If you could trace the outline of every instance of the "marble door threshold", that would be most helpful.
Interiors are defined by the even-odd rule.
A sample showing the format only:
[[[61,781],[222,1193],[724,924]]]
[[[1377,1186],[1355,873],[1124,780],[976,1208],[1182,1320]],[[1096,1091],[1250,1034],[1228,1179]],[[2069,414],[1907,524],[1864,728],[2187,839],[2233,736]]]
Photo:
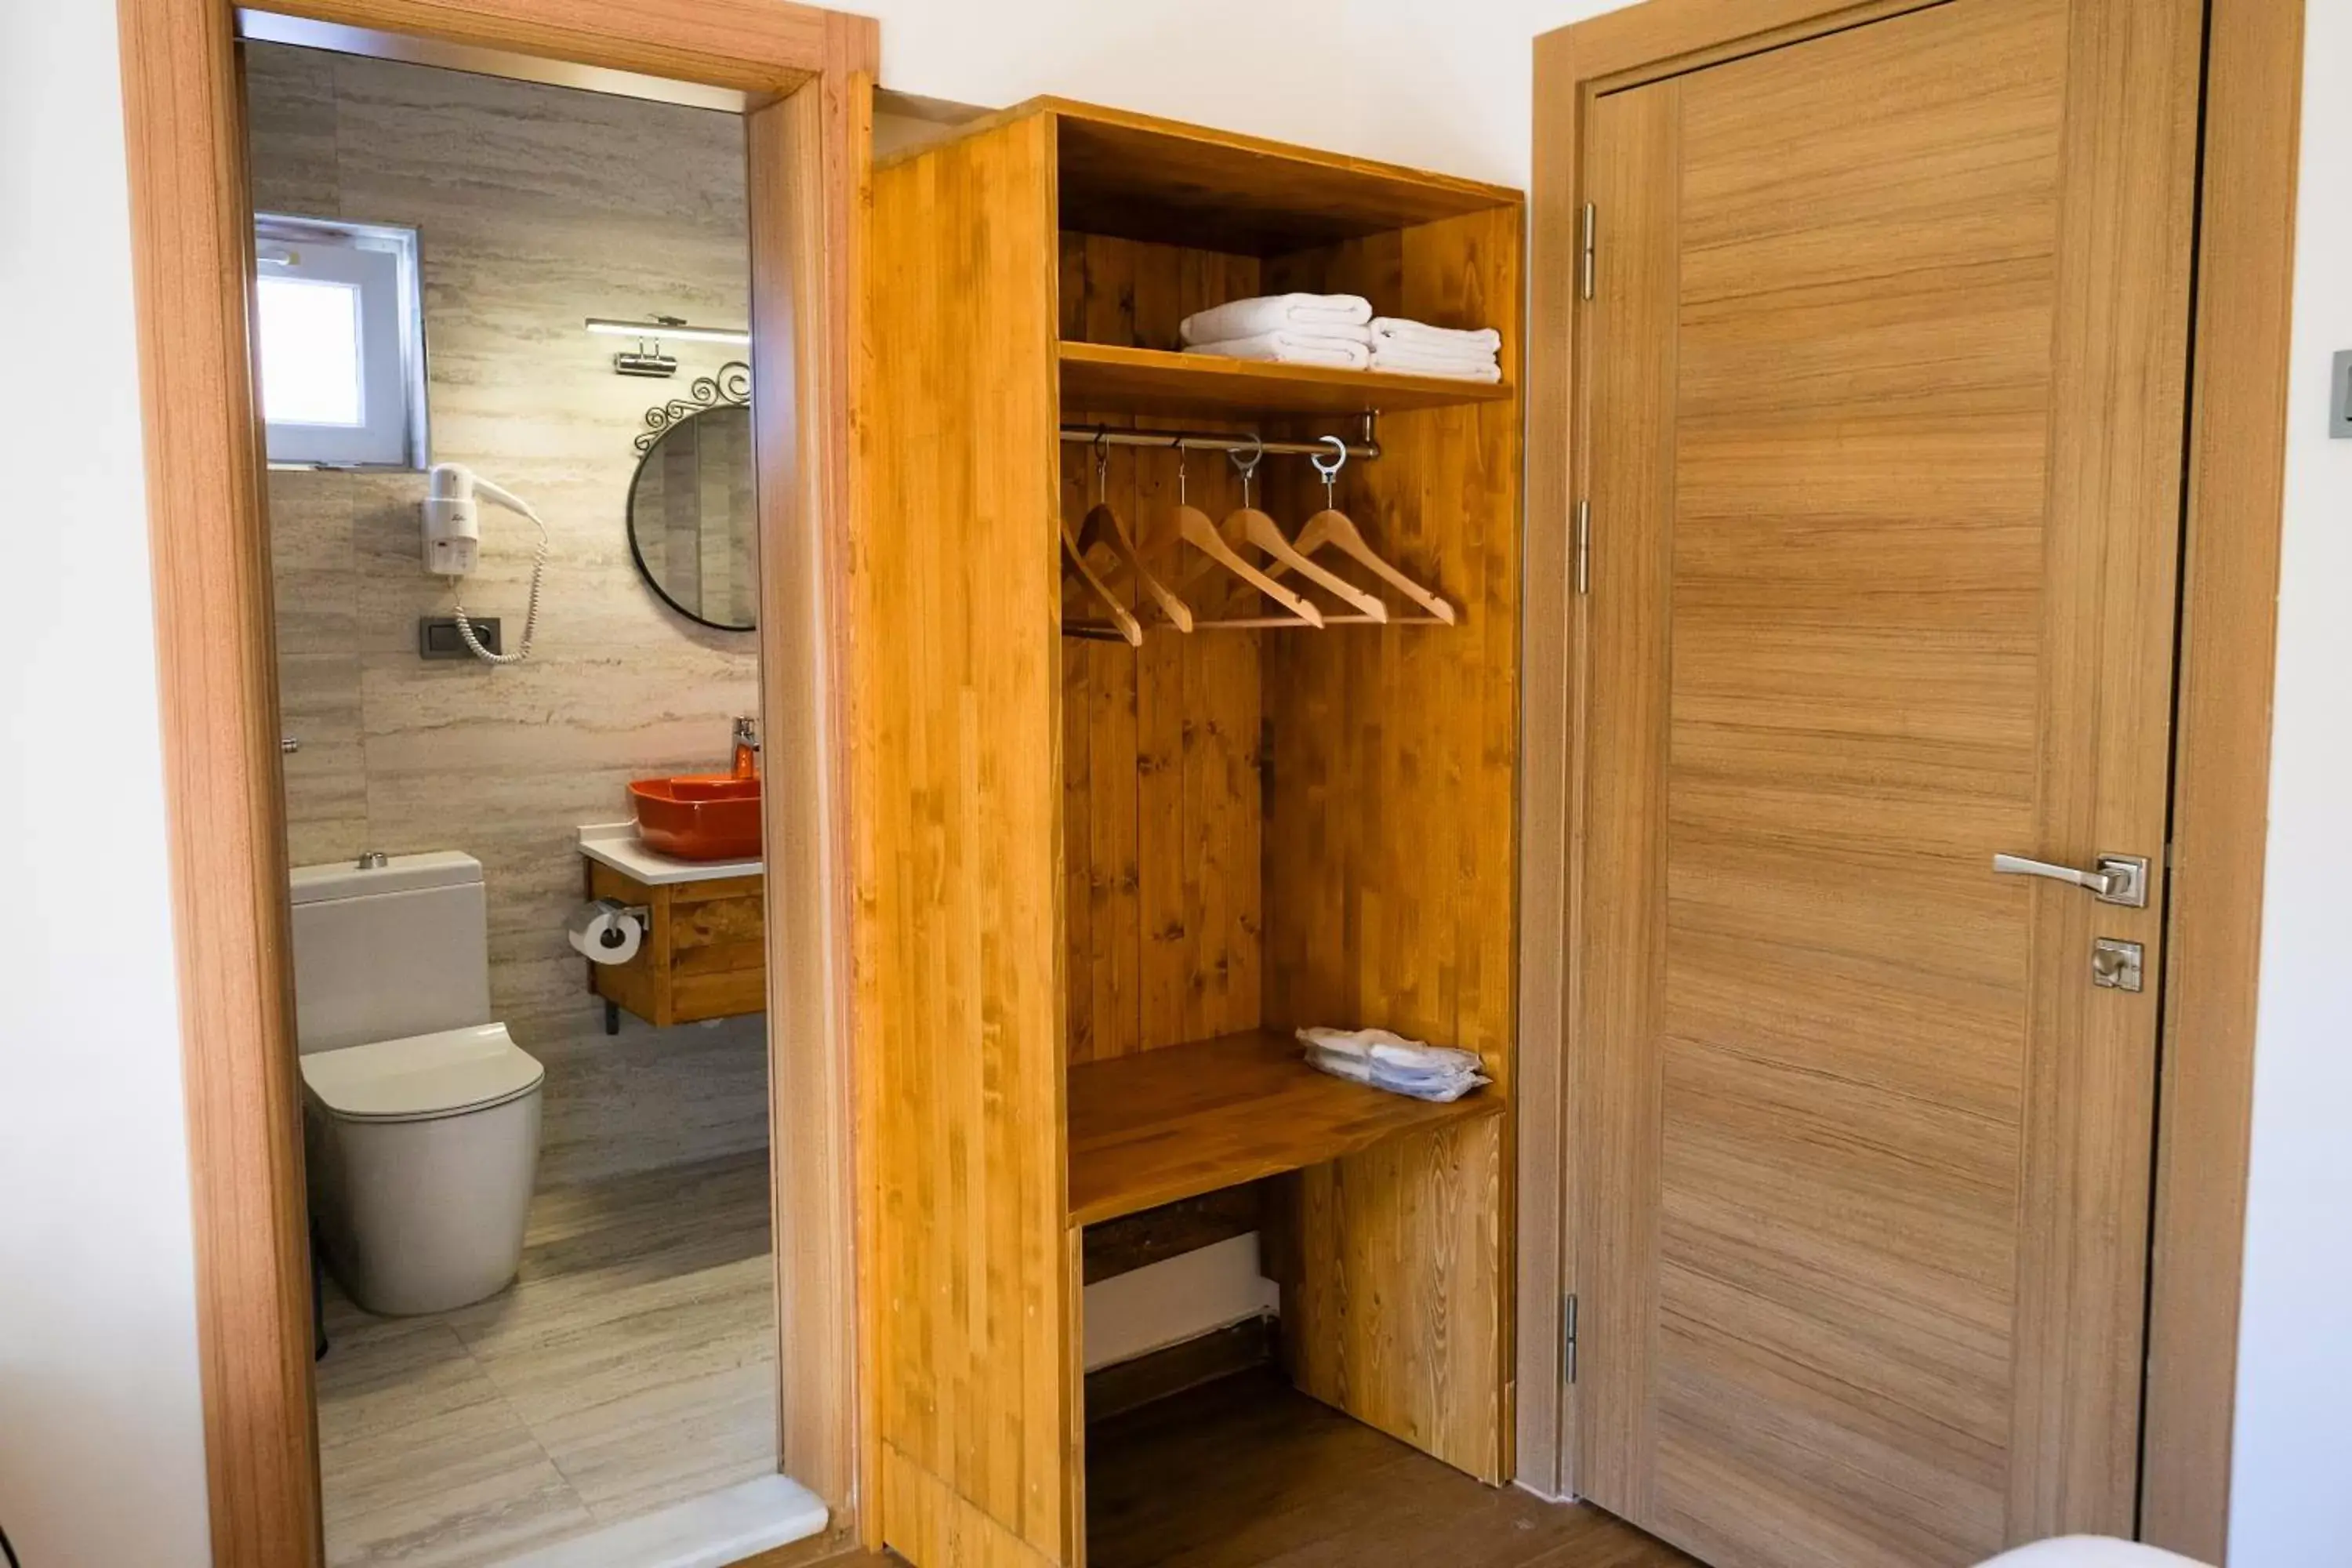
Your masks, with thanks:
[[[828,1522],[828,1510],[816,1496],[784,1476],[759,1477],[664,1510],[566,1540],[506,1561],[503,1568],[716,1568],[819,1534]]]

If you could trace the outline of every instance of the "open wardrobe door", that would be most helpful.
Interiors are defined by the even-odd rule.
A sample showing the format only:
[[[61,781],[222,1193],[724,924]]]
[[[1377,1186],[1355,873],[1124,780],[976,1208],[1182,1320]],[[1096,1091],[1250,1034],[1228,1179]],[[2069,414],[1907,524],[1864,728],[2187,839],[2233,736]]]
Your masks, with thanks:
[[[1061,788],[1050,669],[1056,668],[1060,535],[1051,524],[1056,484],[1052,276],[1011,245],[939,245],[938,232],[1002,234],[1050,225],[1054,167],[1050,122],[1031,117],[940,149],[926,165],[884,164],[874,175],[867,439],[861,450],[854,700],[858,709],[857,1012],[862,1079],[861,1139],[870,1162],[868,1316],[882,1539],[923,1568],[1060,1565],[1076,1561],[1081,1530],[1071,1462],[1078,1394],[1068,1325],[1075,1310],[1061,1139],[1063,992],[1055,846]],[[966,353],[942,350],[976,334],[987,341]]]
[[[1624,86],[1585,100],[1582,171],[1598,249],[1580,353],[1591,540],[1584,794],[1569,1021],[1579,1100],[1569,1136],[1579,1215],[1578,1490],[1721,1568],[1964,1565],[2049,1534],[2135,1531],[2200,48],[2200,8],[2119,0],[1951,0]]]

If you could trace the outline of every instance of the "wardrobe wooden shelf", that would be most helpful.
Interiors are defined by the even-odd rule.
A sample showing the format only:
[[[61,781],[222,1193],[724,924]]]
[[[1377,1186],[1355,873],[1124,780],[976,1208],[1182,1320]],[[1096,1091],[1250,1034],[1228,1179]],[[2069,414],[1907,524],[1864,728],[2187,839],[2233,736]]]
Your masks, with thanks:
[[[1294,1037],[1255,1028],[1194,1043],[1073,1066],[1068,1074],[1068,1199],[1071,1224],[1086,1226],[1356,1153],[1396,1137],[1498,1112],[1502,1103],[1475,1093],[1449,1104],[1428,1103],[1349,1082],[1308,1067]]]
[[[1111,412],[1212,414],[1238,417],[1286,415],[1327,416],[1404,411],[1508,401],[1515,394],[1508,384],[1483,384],[1454,379],[1260,362],[1065,340],[1059,346],[1063,405]]]

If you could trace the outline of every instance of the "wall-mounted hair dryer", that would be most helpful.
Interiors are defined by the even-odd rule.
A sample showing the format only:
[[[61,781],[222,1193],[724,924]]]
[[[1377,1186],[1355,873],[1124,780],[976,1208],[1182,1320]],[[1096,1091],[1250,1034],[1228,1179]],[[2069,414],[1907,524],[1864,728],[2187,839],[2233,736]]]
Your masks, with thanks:
[[[438,464],[429,471],[427,495],[422,503],[424,563],[428,572],[455,579],[474,572],[480,544],[478,497],[527,518],[538,527],[540,541],[534,557],[524,629],[515,653],[491,653],[480,643],[461,605],[453,602],[454,617],[462,641],[478,658],[495,664],[517,663],[529,656],[538,611],[542,575],[550,546],[550,534],[542,519],[522,500],[459,464]]]

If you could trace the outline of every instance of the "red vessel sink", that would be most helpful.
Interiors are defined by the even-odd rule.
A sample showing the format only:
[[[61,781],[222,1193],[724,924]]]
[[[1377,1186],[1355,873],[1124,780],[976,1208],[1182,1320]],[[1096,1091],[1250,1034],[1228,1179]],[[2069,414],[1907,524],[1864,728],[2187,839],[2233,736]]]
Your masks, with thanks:
[[[691,775],[632,782],[629,786],[640,838],[649,848],[683,859],[704,861],[758,858],[761,850],[761,781],[719,775]]]

